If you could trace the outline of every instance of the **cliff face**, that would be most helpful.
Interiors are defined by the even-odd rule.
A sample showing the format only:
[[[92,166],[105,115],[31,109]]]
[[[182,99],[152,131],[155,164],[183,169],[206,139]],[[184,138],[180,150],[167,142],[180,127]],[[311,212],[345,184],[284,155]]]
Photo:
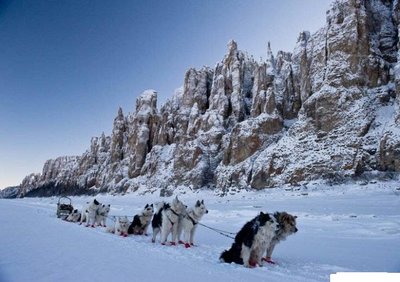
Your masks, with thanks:
[[[293,53],[279,51],[275,58],[268,43],[266,61],[258,62],[241,52],[234,41],[229,42],[227,54],[214,68],[191,69],[186,72],[183,85],[161,109],[157,109],[157,92],[148,89],[137,99],[135,112],[125,116],[120,108],[111,135],[92,138],[90,147],[83,155],[76,157],[63,157],[47,161],[41,175],[29,175],[20,186],[20,195],[28,195],[37,188],[63,186],[65,194],[71,186],[75,193],[92,193],[101,191],[120,192],[141,189],[150,191],[159,190],[164,196],[180,185],[195,189],[206,187],[226,190],[232,188],[248,188],[261,189],[289,183],[293,184],[322,178],[328,181],[339,181],[360,176],[367,176],[379,172],[386,174],[400,171],[400,109],[400,73],[399,54],[400,5],[398,1],[380,0],[335,1],[328,13],[326,25],[314,34],[301,32]]]

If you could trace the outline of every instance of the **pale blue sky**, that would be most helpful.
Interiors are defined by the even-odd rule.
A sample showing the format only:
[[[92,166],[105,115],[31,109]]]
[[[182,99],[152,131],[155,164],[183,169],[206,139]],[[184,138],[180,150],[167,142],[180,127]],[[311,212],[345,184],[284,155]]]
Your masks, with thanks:
[[[126,113],[134,111],[136,98],[144,89],[156,89],[159,94],[158,106],[173,94],[174,89],[182,85],[185,71],[191,67],[213,66],[222,59],[226,51],[226,44],[231,39],[237,40],[239,49],[246,51],[257,59],[265,56],[267,42],[270,41],[274,54],[279,50],[292,51],[300,31],[307,30],[314,32],[325,24],[325,14],[332,0],[237,0],[133,1],[38,0],[0,0],[0,188],[19,184],[24,176],[32,172],[41,172],[44,162],[48,159],[66,155],[81,155],[89,146],[91,137],[111,133],[112,123],[120,105]]]

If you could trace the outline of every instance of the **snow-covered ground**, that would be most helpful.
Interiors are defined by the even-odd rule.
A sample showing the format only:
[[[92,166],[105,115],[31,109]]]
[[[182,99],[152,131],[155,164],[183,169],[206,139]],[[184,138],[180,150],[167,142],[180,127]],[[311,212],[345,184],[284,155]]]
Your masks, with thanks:
[[[275,189],[259,192],[246,192],[220,197],[211,192],[188,193],[178,196],[190,207],[199,199],[204,199],[209,211],[201,223],[224,230],[236,232],[260,211],[287,211],[298,216],[298,226],[299,232],[277,246],[274,253],[275,265],[247,269],[239,265],[220,263],[218,259],[221,252],[232,244],[232,240],[199,225],[196,241],[197,246],[186,250],[183,246],[163,246],[151,243],[150,236],[133,236],[124,238],[105,232],[104,228],[89,228],[57,219],[55,213],[58,198],[30,198],[0,201],[0,282],[19,281],[200,281],[329,281],[329,274],[349,271],[400,272],[400,185],[396,182],[378,183],[363,185],[345,185],[330,187],[317,184],[290,191],[283,189]],[[99,195],[97,199],[103,203],[111,204],[111,215],[133,215],[141,211],[145,204],[159,202],[160,198],[155,195],[130,194],[123,196]],[[78,209],[92,197],[72,197],[72,204]]]

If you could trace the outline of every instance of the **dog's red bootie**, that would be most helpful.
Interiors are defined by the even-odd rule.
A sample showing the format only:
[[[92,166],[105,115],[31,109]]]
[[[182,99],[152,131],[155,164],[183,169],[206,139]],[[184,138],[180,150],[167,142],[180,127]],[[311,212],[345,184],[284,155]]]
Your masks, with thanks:
[[[183,244],[185,245],[185,248],[190,248],[192,246],[188,243]]]
[[[276,264],[274,261],[273,262],[271,258],[264,258],[263,256],[262,261],[264,261],[270,264]]]
[[[249,265],[251,268],[255,268],[257,265],[258,264],[254,261],[249,261]]]

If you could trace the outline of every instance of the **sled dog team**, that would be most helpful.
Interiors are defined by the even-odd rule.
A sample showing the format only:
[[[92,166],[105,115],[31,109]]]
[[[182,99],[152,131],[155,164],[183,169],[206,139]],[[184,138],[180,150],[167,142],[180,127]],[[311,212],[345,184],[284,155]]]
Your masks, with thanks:
[[[204,214],[208,213],[203,200],[198,200],[193,208],[188,208],[176,196],[171,203],[162,202],[157,204],[155,214],[153,204],[146,204],[142,212],[134,216],[132,222],[129,221],[127,216],[121,216],[116,219],[114,225],[107,227],[106,231],[122,236],[126,237],[130,234],[139,235],[148,235],[147,231],[151,222],[153,231],[152,238],[152,243],[156,242],[157,235],[160,234],[160,241],[162,245],[166,245],[168,236],[171,235],[170,245],[176,245],[178,242],[189,248],[194,245],[194,237],[197,226]],[[285,212],[276,212],[272,214],[260,212],[261,213],[250,221],[246,223],[236,235],[233,243],[230,249],[223,252],[220,256],[220,262],[243,264],[246,267],[262,266],[264,261],[273,264],[272,255],[274,249],[277,243],[286,239],[288,236],[297,232],[296,221],[297,217]],[[88,202],[82,213],[75,209],[65,220],[72,222],[86,222],[86,226],[102,226],[106,227],[106,222],[110,209],[110,205],[106,205],[99,203],[95,198],[92,202]],[[183,240],[180,239],[183,232]]]

